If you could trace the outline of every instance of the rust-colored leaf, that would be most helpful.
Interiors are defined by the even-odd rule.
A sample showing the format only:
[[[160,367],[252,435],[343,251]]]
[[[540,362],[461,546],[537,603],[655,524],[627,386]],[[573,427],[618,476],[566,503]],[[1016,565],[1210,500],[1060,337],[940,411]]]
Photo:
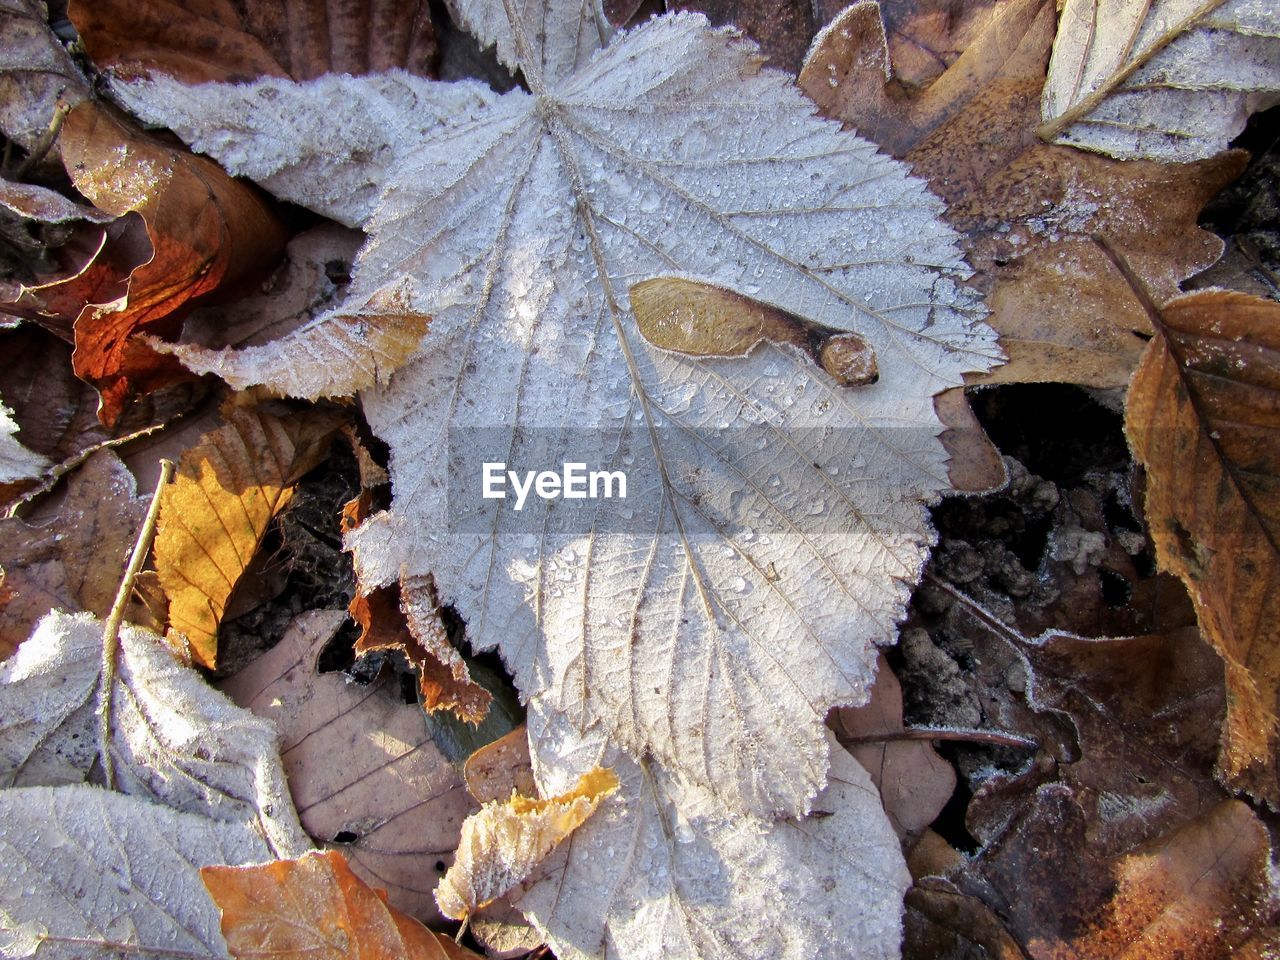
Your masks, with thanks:
[[[133,396],[188,376],[175,359],[157,352],[135,337],[142,333],[164,337],[176,334],[184,311],[215,296],[231,294],[274,266],[284,247],[285,229],[254,189],[234,180],[213,162],[164,145],[145,135],[96,102],[85,101],[69,114],[61,138],[64,163],[75,186],[101,209],[118,216],[134,210],[143,217],[154,255],[131,273],[126,301],[106,307],[87,306],[75,323],[75,372],[98,388],[103,400],[100,415],[105,423],[113,423]]]
[[[1177,165],[1118,161],[1038,141],[1039,101],[1056,24],[1053,0],[1014,0],[995,9],[955,61],[923,90],[890,79],[884,30],[875,3],[860,3],[837,18],[815,43],[799,81],[825,115],[846,122],[911,165],[948,204],[947,220],[963,234],[965,251],[993,313],[988,322],[999,331],[1010,362],[982,378],[988,382],[1059,380],[1098,386],[1125,384],[1151,331],[1149,322],[1090,238],[1094,232],[1109,234],[1160,297],[1176,294],[1180,281],[1213,262],[1223,250],[1221,240],[1196,226],[1197,215],[1207,201],[1244,168],[1244,155],[1232,152],[1202,163]]]
[[[1182,578],[1192,598],[1203,634],[1225,661],[1229,704],[1219,763],[1229,784],[1274,804],[1280,801],[1275,754],[1280,745],[1277,712],[1280,678],[1280,303],[1225,291],[1202,291],[1178,298],[1158,310],[1147,298],[1155,332],[1129,389],[1125,424],[1132,448],[1147,470],[1146,519],[1156,544],[1158,564]]]
[[[289,503],[294,484],[323,457],[340,420],[331,413],[288,413],[278,416],[260,409],[232,411],[224,425],[207,434],[181,458],[174,482],[163,491],[154,555],[160,581],[169,599],[169,642],[200,665],[214,667],[217,657],[217,628],[236,583],[253,558],[273,518]]]
[[[497,740],[493,741],[471,755],[465,762],[463,773],[468,791],[478,803],[507,800],[513,792],[529,796],[536,795],[537,789],[532,769],[526,725],[522,724]]]
[[[146,501],[136,496],[133,478],[114,453],[104,449],[93,454],[68,482],[67,493],[56,515],[37,523],[14,518],[0,520],[0,659],[5,658],[29,636],[37,620],[54,608],[71,612],[88,611],[104,617],[109,610],[121,580],[136,533],[146,511]]]
[[[221,929],[232,956],[240,960],[269,957],[279,960],[359,960],[381,958],[404,960],[448,960],[452,957],[475,957],[471,952],[455,947],[448,951],[440,937],[385,902],[385,894],[363,883],[337,851],[314,851],[294,860],[283,860],[250,866],[213,866],[201,868],[201,878],[221,913]]]
[[[596,767],[581,776],[573,789],[559,796],[543,799],[513,794],[504,802],[489,802],[464,822],[455,861],[437,888],[436,899],[442,913],[454,919],[465,919],[503,894],[530,875],[540,862],[593,813],[601,801],[618,790],[618,779],[609,768]]]
[[[264,5],[246,0],[198,0],[194,3],[163,0],[129,3],[122,0],[74,0],[68,12],[96,64],[128,73],[155,70],[191,83],[246,82],[262,76],[282,76],[304,81],[327,73],[366,74],[398,69],[433,77],[438,53],[429,5],[425,0],[368,0],[339,4],[299,0]]]
[[[427,921],[439,918],[431,891],[453,856],[463,819],[475,808],[456,770],[429,738],[418,706],[405,703],[394,680],[386,675],[367,687],[351,682],[341,673],[317,674],[317,662],[322,650],[346,617],[341,611],[316,611],[297,618],[277,645],[223,684],[223,690],[239,704],[274,722],[281,734],[281,756],[302,827],[321,844],[338,848],[350,859],[353,870],[365,880],[387,888],[393,905]]]

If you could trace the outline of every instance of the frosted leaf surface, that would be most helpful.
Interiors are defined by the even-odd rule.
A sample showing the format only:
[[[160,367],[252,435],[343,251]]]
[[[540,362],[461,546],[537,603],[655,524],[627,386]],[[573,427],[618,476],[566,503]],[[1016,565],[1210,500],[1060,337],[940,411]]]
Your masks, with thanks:
[[[1157,0],[1145,4],[1132,0],[1065,0],[1042,100],[1043,134],[1063,143],[1126,159],[1143,158],[1190,162],[1222,152],[1242,129],[1250,113],[1273,103],[1280,97],[1280,15],[1273,0]]]
[[[580,735],[564,722],[530,716],[536,763],[545,755],[556,771],[539,770],[549,788],[572,783],[572,771],[611,763],[621,782],[620,791],[569,837],[518,903],[547,935],[558,957],[703,958],[769,957],[784,960],[816,958],[897,958],[901,939],[901,901],[910,881],[896,838],[867,774],[842,747],[832,742],[830,783],[813,805],[823,816],[772,823],[732,813],[705,788],[684,784],[654,763],[637,763],[610,746],[599,730]]]
[[[220,930],[219,912],[202,885],[198,867],[214,864],[247,864],[273,859],[263,839],[245,825],[207,819],[87,785],[36,787],[0,790],[0,915],[0,944],[9,943],[24,957],[23,944],[37,943],[40,960],[93,960],[131,956],[229,957]]]
[[[875,644],[890,642],[932,538],[924,507],[947,483],[932,396],[997,355],[976,299],[957,284],[964,272],[937,200],[874,146],[812,115],[812,108],[780,74],[760,72],[753,47],[695,17],[675,15],[637,29],[549,94],[506,96],[484,120],[448,124],[400,169],[378,210],[359,269],[383,278],[409,272],[427,292],[432,327],[421,352],[383,389],[362,396],[371,425],[391,445],[394,503],[352,537],[364,590],[401,579],[404,597],[423,596],[428,573],[466,621],[471,643],[501,650],[522,691],[586,727],[597,720],[633,756],[653,755],[741,810],[800,813],[826,780],[822,719],[833,704],[861,701],[873,672]],[[876,385],[845,389],[792,349],[764,343],[744,359],[702,360],[656,349],[640,335],[628,308],[627,287],[643,277],[679,272],[756,296],[823,325],[857,332],[873,345],[882,376]],[[480,460],[546,470],[575,459],[628,474],[628,498],[579,502],[531,498],[517,514],[510,500],[480,500]]]
[[[39,478],[50,464],[47,458],[23,446],[16,437],[19,429],[18,425],[13,419],[12,411],[0,401],[0,483],[11,483]]]
[[[511,70],[520,68],[550,83],[560,80],[587,64],[593,54],[608,43],[614,31],[598,0],[446,0],[456,17],[485,47],[495,46],[497,58]],[[512,14],[522,30],[528,48],[524,56],[518,52]]]
[[[297,821],[277,753],[275,727],[242,709],[208,686],[194,670],[176,663],[163,640],[151,632],[127,624],[121,629],[115,692],[112,699],[112,752],[120,790],[178,810],[239,824],[261,836],[276,855],[298,856],[312,846]],[[42,618],[32,635],[0,669],[0,787],[54,786],[87,780],[97,758],[96,690],[100,679],[103,624],[90,614],[71,615],[56,611]]]

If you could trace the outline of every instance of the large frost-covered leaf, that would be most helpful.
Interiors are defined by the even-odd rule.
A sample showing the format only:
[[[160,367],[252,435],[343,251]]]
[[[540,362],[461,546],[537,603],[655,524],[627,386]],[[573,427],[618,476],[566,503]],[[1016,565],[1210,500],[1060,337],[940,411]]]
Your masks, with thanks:
[[[174,661],[162,637],[128,624],[121,629],[110,728],[115,774],[122,791],[188,813],[242,826],[263,839],[264,848],[279,856],[297,856],[311,846],[297,821],[276,748],[276,729],[209,687],[195,671]],[[32,635],[0,669],[0,787],[55,786],[88,780],[98,757],[97,691],[100,684],[103,624],[89,613],[70,615],[57,610],[43,618]]]
[[[445,120],[391,168],[352,287],[360,297],[412,277],[417,309],[434,317],[424,346],[388,386],[363,396],[370,424],[391,445],[394,503],[352,537],[364,590],[399,581],[408,613],[430,600],[430,574],[442,600],[460,611],[474,646],[500,649],[524,693],[586,730],[595,722],[636,759],[650,754],[733,809],[800,814],[825,782],[828,749],[821,723],[831,705],[863,700],[879,643],[889,642],[932,538],[924,506],[948,485],[932,397],[998,356],[976,298],[959,285],[966,273],[936,199],[872,145],[822,119],[782,75],[763,71],[753,46],[693,15],[652,20],[561,81],[522,58],[531,94],[517,90]],[[828,328],[855,332],[873,348],[880,376],[874,385],[844,388],[792,348],[763,342],[747,358],[701,359],[660,350],[642,338],[628,306],[629,284],[656,274],[688,275],[757,298]],[[480,499],[480,460],[546,470],[582,458],[629,475],[626,500],[531,501],[517,514],[510,501]],[[154,80],[125,93],[150,119],[202,126],[199,115],[262,114],[261,88],[182,88]],[[277,188],[298,199],[307,168],[290,170],[280,143],[252,141],[262,120],[200,133],[200,142],[238,160],[259,150]],[[374,80],[343,80],[351,99],[364,98]],[[304,102],[317,87],[301,85],[279,100]]]
[[[261,837],[244,824],[207,819],[87,785],[0,790],[0,912],[0,955],[48,960],[104,960],[126,957],[228,957],[216,907],[201,883],[199,867],[213,864],[248,864],[271,859],[273,854]]]
[[[1280,94],[1280,14],[1272,0],[1065,0],[1042,99],[1042,137],[1127,159],[1140,158],[1180,161],[1204,159],[1226,149],[1252,112],[1275,101]]]

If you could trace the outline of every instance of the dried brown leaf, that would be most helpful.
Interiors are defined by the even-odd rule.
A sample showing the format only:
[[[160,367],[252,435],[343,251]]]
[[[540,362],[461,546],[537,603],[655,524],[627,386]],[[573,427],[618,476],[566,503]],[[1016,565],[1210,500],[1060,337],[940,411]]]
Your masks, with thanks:
[[[146,511],[146,500],[137,497],[133,477],[114,453],[104,450],[94,453],[68,481],[67,493],[55,516],[38,525],[16,518],[0,519],[0,615],[0,658],[6,657],[29,636],[37,620],[54,608],[72,612],[87,611],[103,617],[110,610],[139,526]]]
[[[75,372],[97,387],[103,398],[100,416],[108,425],[118,418],[130,398],[186,376],[177,360],[154,351],[135,337],[142,333],[163,336],[177,335],[183,310],[217,295],[225,295],[247,284],[276,262],[284,246],[285,229],[261,197],[251,187],[234,180],[213,162],[164,145],[144,134],[96,102],[84,102],[69,114],[61,136],[64,163],[75,186],[99,208],[118,216],[134,211],[142,215],[153,250],[152,258],[132,271],[126,300],[107,309],[88,306],[75,323]]]
[[[309,0],[291,0],[276,4],[258,4],[245,0],[199,0],[195,3],[164,0],[130,3],[119,0],[78,0],[70,4],[69,16],[76,25],[90,55],[98,65],[129,73],[154,70],[190,82],[246,82],[266,75],[306,80],[328,73],[356,75],[402,69],[425,76],[434,76],[438,50],[427,0],[371,0],[337,5]]]
[[[514,794],[504,801],[490,801],[464,822],[455,861],[436,890],[436,902],[444,915],[462,921],[531,875],[536,867],[595,811],[601,801],[618,789],[619,781],[610,769],[597,767],[582,775],[573,789],[556,797],[541,799]]]
[[[1203,204],[1244,168],[1244,156],[1235,152],[1195,164],[1126,163],[1038,141],[1039,100],[1056,24],[1056,9],[1052,0],[1015,0],[996,9],[950,67],[922,91],[890,80],[884,32],[873,3],[861,3],[845,12],[820,35],[800,76],[800,84],[826,115],[844,121],[909,163],[948,204],[947,220],[964,235],[963,245],[992,313],[988,322],[999,331],[1010,362],[982,378],[987,382],[1061,380],[1099,386],[1126,384],[1151,327],[1090,237],[1099,232],[1109,235],[1160,297],[1174,295],[1180,281],[1211,264],[1222,252],[1221,240],[1196,225]]]
[[[900,836],[917,834],[934,821],[950,798],[956,786],[955,770],[927,741],[886,739],[904,731],[902,687],[881,654],[870,701],[860,708],[842,707],[832,712],[828,722],[837,737],[868,772],[879,791],[885,811]],[[886,740],[874,741],[877,736],[885,736]]]
[[[1280,361],[1280,304],[1227,291],[1201,291],[1178,298],[1158,310],[1150,303],[1155,331],[1127,396],[1126,430],[1135,455],[1147,467],[1146,516],[1161,567],[1180,576],[1190,592],[1204,636],[1225,660],[1228,705],[1219,767],[1230,785],[1274,804],[1280,801],[1275,759],[1280,743],[1277,715],[1280,676]]]
[[[338,851],[315,851],[296,859],[243,867],[211,866],[200,869],[202,881],[221,912],[221,928],[232,956],[241,960],[266,957],[288,960],[356,960],[379,958],[406,960],[449,960],[453,957],[476,957],[462,948],[447,949],[442,938],[386,903],[384,894],[361,881]]]
[[[464,764],[463,773],[468,792],[478,803],[507,800],[513,792],[527,796],[535,796],[537,792],[529,749],[527,727],[523,723],[497,740],[493,741],[471,755]]]
[[[666,10],[688,10],[703,13],[715,25],[733,25],[758,43],[770,66],[782,69],[794,75],[799,70],[816,29],[814,4],[806,0],[699,0],[668,0]]]
[[[4,0],[0,5],[0,129],[6,137],[28,150],[32,150],[46,133],[54,116],[59,100],[71,105],[88,95],[88,84],[63,46],[48,26],[45,5],[35,0]]]
[[[224,691],[238,703],[275,722],[282,738],[281,755],[303,827],[320,843],[338,845],[359,877],[387,888],[391,904],[427,921],[438,917],[431,890],[453,855],[463,819],[474,809],[458,773],[428,738],[418,706],[404,703],[395,684],[385,677],[367,687],[352,683],[339,673],[317,674],[315,666],[323,648],[344,619],[342,611],[316,611],[297,618],[281,642],[222,685]]]
[[[213,668],[217,659],[217,629],[233,590],[257,551],[274,517],[289,503],[295,482],[322,459],[340,419],[327,412],[289,413],[277,416],[260,409],[233,410],[224,425],[201,437],[200,442],[182,457],[173,483],[163,490],[154,554],[161,583],[169,599],[169,642],[201,665]]]

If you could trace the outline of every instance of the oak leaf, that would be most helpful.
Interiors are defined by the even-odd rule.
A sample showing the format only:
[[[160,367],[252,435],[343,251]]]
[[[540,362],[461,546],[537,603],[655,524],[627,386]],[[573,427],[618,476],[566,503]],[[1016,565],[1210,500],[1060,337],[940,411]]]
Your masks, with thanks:
[[[464,822],[455,861],[437,887],[435,898],[444,916],[463,921],[529,877],[547,856],[594,813],[603,799],[618,790],[618,778],[608,769],[597,767],[583,774],[573,788],[557,796],[541,799],[514,793],[504,800],[487,802]]]
[[[239,825],[256,835],[273,856],[296,856],[310,846],[295,817],[276,750],[276,730],[211,689],[196,672],[175,662],[160,636],[150,631],[127,625],[121,631],[109,722],[111,755],[120,789],[141,799],[215,821]],[[30,638],[0,668],[0,786],[53,786],[90,780],[99,752],[97,713],[101,672],[103,624],[89,614],[70,615],[57,611],[43,618]]]
[[[274,855],[262,837],[246,824],[213,820],[83,784],[56,788],[34,787],[0,790],[0,855],[8,868],[0,872],[0,950],[7,956],[49,958],[53,960],[107,960],[124,956],[186,956],[230,959],[219,928],[217,911],[201,883],[198,868],[212,864],[245,864],[269,859]]]
[[[179,364],[135,339],[135,334],[174,335],[179,331],[182,309],[256,279],[276,260],[285,243],[284,227],[251,187],[232,180],[216,164],[161,144],[130,126],[96,102],[84,102],[69,113],[61,138],[64,165],[76,188],[101,209],[118,216],[134,211],[142,215],[153,250],[151,258],[133,271],[124,303],[88,307],[75,323],[75,368],[78,375],[97,386],[102,396],[101,418],[109,425],[117,419],[132,396],[171,382],[183,373]]]
[[[1097,386],[1125,385],[1151,332],[1149,323],[1090,236],[1108,234],[1160,297],[1176,295],[1179,282],[1213,263],[1222,252],[1222,240],[1197,226],[1197,216],[1206,202],[1244,169],[1244,155],[1232,153],[1194,164],[1171,165],[1146,161],[1123,162],[1038,140],[1038,104],[1055,31],[1056,6],[1048,0],[1018,0],[998,7],[951,66],[924,88],[910,88],[893,79],[878,5],[866,1],[849,8],[816,39],[799,83],[826,115],[842,120],[909,163],[948,204],[947,219],[964,236],[963,245],[1010,361],[983,379],[992,382],[1059,380]]]
[[[1065,0],[1042,98],[1043,124],[1040,137],[1120,157],[1183,161],[1204,159],[1222,151],[1242,129],[1251,111],[1280,100],[1280,18],[1268,0],[1158,0],[1146,4],[1125,0]]]
[[[388,889],[392,905],[427,920],[438,917],[431,892],[456,846],[462,821],[474,808],[456,771],[427,736],[419,707],[404,702],[395,683],[385,677],[366,687],[351,682],[339,673],[317,674],[316,664],[322,650],[344,619],[342,611],[316,611],[297,618],[278,644],[221,686],[234,701],[273,722],[282,736],[280,754],[302,825],[320,843],[342,851],[359,877]]]
[[[225,424],[206,434],[181,458],[173,483],[163,489],[154,553],[159,580],[169,600],[169,642],[198,664],[213,668],[217,659],[217,630],[229,598],[259,547],[274,517],[289,504],[295,483],[324,457],[341,418],[330,412],[291,413],[285,410],[278,416],[265,409],[235,409],[228,416]]]
[[[38,619],[55,608],[71,612],[86,611],[105,617],[109,611],[146,509],[146,502],[137,496],[133,477],[114,453],[104,449],[92,455],[67,483],[67,491],[56,515],[36,524],[15,517],[0,520],[0,613],[0,656],[7,656],[29,636]]]
[[[1280,372],[1275,359],[1280,348],[1280,304],[1218,289],[1181,296],[1159,308],[1144,294],[1155,331],[1126,397],[1126,431],[1135,456],[1147,469],[1145,511],[1160,566],[1178,575],[1189,589],[1204,636],[1225,661],[1228,707],[1219,760],[1221,772],[1231,786],[1274,804],[1280,801],[1275,754],[1280,745],[1277,698],[1280,694],[1280,445]]]
[[[370,957],[410,960],[463,960],[477,956],[452,944],[386,903],[382,891],[371,888],[352,872],[342,855],[335,851],[316,851],[296,859],[249,866],[205,866],[199,874],[221,913],[221,930],[231,955],[239,960],[269,956],[281,960],[355,960]]]

